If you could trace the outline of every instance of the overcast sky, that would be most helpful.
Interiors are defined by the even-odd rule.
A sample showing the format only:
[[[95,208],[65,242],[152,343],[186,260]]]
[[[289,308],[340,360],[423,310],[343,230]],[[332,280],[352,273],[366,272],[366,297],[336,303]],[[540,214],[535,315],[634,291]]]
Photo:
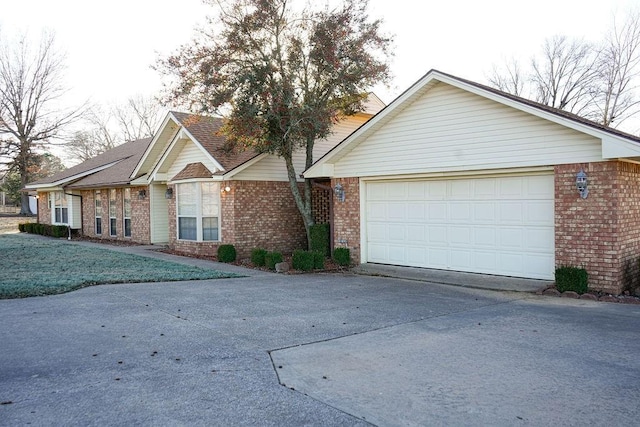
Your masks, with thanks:
[[[393,86],[389,89],[379,87],[374,90],[385,102],[389,102],[432,68],[462,77],[484,83],[494,64],[500,64],[514,55],[525,61],[540,48],[545,38],[560,34],[598,41],[611,25],[615,13],[621,14],[640,4],[639,0],[476,0],[370,0],[370,15],[383,18],[385,32],[395,35],[395,56],[391,67],[395,78]],[[204,23],[204,16],[214,10],[199,0],[121,0],[99,1],[77,0],[0,0],[0,37],[10,37],[21,32],[38,37],[43,29],[54,30],[59,48],[66,52],[68,85],[71,89],[70,98],[73,102],[89,99],[97,103],[119,103],[136,94],[151,95],[160,88],[160,77],[150,67],[160,55],[167,55],[190,40],[197,25]]]

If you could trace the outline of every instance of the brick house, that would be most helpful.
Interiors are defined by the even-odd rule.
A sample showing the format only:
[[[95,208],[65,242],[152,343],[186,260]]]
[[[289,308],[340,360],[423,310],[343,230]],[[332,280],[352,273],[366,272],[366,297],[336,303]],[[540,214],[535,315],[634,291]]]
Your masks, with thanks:
[[[291,194],[284,160],[274,155],[249,151],[231,153],[225,149],[225,139],[218,133],[223,119],[169,111],[152,139],[129,142],[52,177],[30,184],[26,188],[39,193],[39,222],[54,224],[65,224],[89,237],[105,239],[124,239],[139,243],[168,245],[173,250],[192,255],[213,255],[220,244],[233,243],[241,257],[249,256],[251,250],[258,247],[287,253],[306,246],[304,226]],[[332,135],[314,144],[314,157],[318,158],[373,116],[384,104],[372,94],[366,104],[366,111],[344,119],[334,126]],[[330,201],[330,192],[318,186],[314,191],[314,198],[319,201],[315,219],[321,223],[329,220],[326,207]],[[297,171],[304,171],[304,155],[302,151],[293,156]]]
[[[640,286],[640,138],[583,119],[579,117],[460,78],[432,70],[379,113],[329,152],[304,173],[305,178],[330,179],[334,188],[339,183],[344,193],[344,202],[336,201],[334,207],[334,242],[351,248],[353,262],[398,265],[541,279],[553,279],[556,265],[582,266],[589,272],[589,288],[617,294]],[[578,183],[585,174],[587,191],[578,191]]]

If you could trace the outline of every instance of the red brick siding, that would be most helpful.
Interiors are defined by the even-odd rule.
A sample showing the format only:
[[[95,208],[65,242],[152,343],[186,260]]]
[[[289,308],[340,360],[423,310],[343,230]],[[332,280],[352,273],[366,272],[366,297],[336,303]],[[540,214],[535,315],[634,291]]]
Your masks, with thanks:
[[[124,237],[123,188],[116,189],[116,236],[111,236],[109,228],[110,223],[109,212],[109,188],[101,189],[102,207],[102,235],[95,234],[95,190],[85,190],[81,192],[83,205],[82,210],[82,218],[83,222],[82,229],[83,234],[89,237],[107,240],[119,240],[132,241],[137,243],[146,244],[150,244],[150,214],[149,191],[148,187],[131,187],[131,206],[132,210],[131,225],[131,237]],[[140,190],[145,190],[145,197],[140,200],[139,195]]]
[[[589,274],[589,285],[591,289],[617,294],[628,288],[636,288],[640,277],[638,266],[640,248],[640,166],[621,162],[597,162],[599,163],[560,165],[555,167],[555,231],[556,265],[568,265],[585,267]],[[589,197],[585,199],[580,198],[575,185],[576,174],[581,168],[588,174]]]
[[[234,244],[240,258],[249,257],[252,249],[260,247],[269,250],[290,253],[296,249],[307,247],[306,236],[301,216],[296,206],[288,182],[233,181],[228,183],[231,192],[221,194],[221,234],[222,242],[198,242],[177,240],[175,197],[169,201],[169,227],[170,239],[169,246],[173,249],[187,254],[202,255],[215,255],[220,244]]]
[[[38,212],[37,214],[38,222],[42,224],[51,224],[51,211],[49,205],[49,195],[52,193],[44,192],[39,192],[38,195]]]
[[[334,194],[334,247],[348,247],[350,251],[352,262],[358,265],[361,261],[360,244],[360,187],[358,178],[342,178],[332,180],[331,185],[332,189],[339,182],[345,190],[345,202],[339,202]]]

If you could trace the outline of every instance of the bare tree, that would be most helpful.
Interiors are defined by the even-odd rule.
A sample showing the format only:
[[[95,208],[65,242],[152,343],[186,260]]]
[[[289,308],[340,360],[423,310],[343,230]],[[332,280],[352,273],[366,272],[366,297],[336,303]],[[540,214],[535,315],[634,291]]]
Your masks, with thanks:
[[[545,41],[541,58],[532,59],[532,73],[531,80],[537,101],[550,106],[579,114],[585,109],[589,102],[596,76],[596,66],[597,57],[596,50],[589,44],[581,40],[570,40],[564,36],[556,36]]]
[[[501,70],[494,65],[493,68],[492,73],[488,79],[490,84],[500,90],[509,93],[519,96],[525,96],[524,92],[527,79],[522,70],[519,63],[515,58],[511,58],[504,66]]]
[[[617,25],[615,18],[612,28],[607,35],[600,53],[597,70],[598,74],[598,86],[594,95],[594,101],[589,117],[607,126],[618,125],[634,114],[639,110],[640,99],[636,90],[638,78],[640,74],[640,9],[627,16],[621,26]]]
[[[161,118],[162,109],[152,98],[138,95],[129,99],[124,104],[115,106],[109,109],[97,107],[92,108],[86,116],[84,129],[76,132],[66,146],[66,156],[75,162],[82,162],[106,151],[124,142],[153,136]]]
[[[65,92],[61,84],[64,67],[64,56],[56,50],[53,34],[43,34],[37,48],[33,49],[25,34],[11,44],[3,43],[0,47],[0,138],[1,142],[0,154],[6,163],[11,163],[20,176],[22,187],[30,182],[29,168],[37,149],[42,149],[52,144],[54,139],[64,127],[79,118],[83,109],[61,109],[57,103]],[[26,215],[31,214],[29,206],[28,195],[23,193],[21,203],[21,214]]]

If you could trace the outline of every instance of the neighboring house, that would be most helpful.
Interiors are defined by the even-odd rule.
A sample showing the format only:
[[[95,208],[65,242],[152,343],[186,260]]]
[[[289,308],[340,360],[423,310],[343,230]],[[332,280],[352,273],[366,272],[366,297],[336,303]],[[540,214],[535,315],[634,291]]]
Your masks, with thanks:
[[[215,255],[218,245],[225,243],[234,244],[240,256],[248,256],[254,247],[287,252],[306,247],[306,237],[301,217],[293,200],[284,161],[277,156],[246,151],[234,153],[225,149],[225,139],[218,132],[222,124],[222,119],[169,111],[153,139],[124,144],[53,177],[31,184],[26,188],[38,191],[41,203],[39,218],[40,222],[68,224],[86,236],[109,239],[124,239],[147,244],[165,244],[174,250],[191,255]],[[385,105],[373,94],[366,103],[366,111],[338,122],[327,139],[316,141],[314,148],[315,159],[320,157],[369,119]],[[317,206],[315,213],[318,222],[329,222],[328,207],[331,197],[329,191],[319,186],[313,191]],[[300,174],[304,169],[304,151],[300,151],[293,159]]]
[[[553,279],[556,265],[582,266],[588,271],[590,288],[616,294],[638,287],[640,250],[640,139],[564,112],[437,71],[430,71],[377,115],[303,173],[306,178],[330,178],[333,187],[340,183],[345,199],[334,206],[334,241],[350,247],[355,263],[378,263],[541,279]],[[588,193],[584,199],[576,188],[580,171],[586,172]]]

